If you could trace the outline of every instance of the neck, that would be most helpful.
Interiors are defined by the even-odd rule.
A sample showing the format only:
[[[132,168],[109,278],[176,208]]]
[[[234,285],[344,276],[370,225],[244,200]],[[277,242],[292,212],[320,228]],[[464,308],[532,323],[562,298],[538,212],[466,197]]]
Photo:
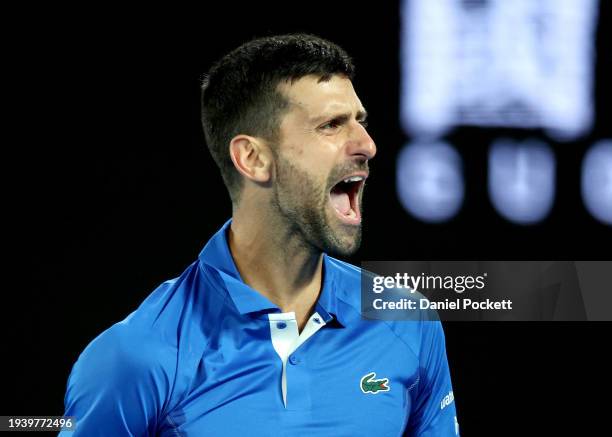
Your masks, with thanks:
[[[292,229],[277,218],[264,215],[254,220],[254,215],[235,209],[229,235],[229,246],[236,265],[244,282],[265,296],[280,308],[282,312],[295,312],[298,325],[301,330],[312,313],[320,292],[322,283],[322,253],[305,242],[301,234]]]

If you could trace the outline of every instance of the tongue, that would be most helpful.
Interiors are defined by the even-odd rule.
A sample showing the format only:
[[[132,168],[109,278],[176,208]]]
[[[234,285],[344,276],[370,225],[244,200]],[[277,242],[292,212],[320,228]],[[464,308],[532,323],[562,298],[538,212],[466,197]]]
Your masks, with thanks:
[[[351,209],[349,196],[348,193],[344,192],[340,190],[332,190],[330,194],[332,204],[340,213],[344,215],[348,215]]]

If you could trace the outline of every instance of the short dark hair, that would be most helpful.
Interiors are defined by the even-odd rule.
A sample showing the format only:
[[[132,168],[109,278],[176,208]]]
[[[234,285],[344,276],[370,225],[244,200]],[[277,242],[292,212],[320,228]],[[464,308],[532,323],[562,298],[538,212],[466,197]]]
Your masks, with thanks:
[[[336,44],[316,36],[307,34],[288,34],[254,39],[235,49],[217,61],[203,78],[201,100],[203,130],[208,147],[220,171],[233,203],[237,203],[242,185],[240,175],[233,165],[229,153],[229,144],[232,138],[239,134],[257,136],[272,142],[277,140],[281,116],[288,107],[288,100],[276,89],[282,81],[295,81],[307,75],[318,75],[320,81],[326,81],[336,74],[343,75],[352,80],[354,75],[354,66],[349,55]]]

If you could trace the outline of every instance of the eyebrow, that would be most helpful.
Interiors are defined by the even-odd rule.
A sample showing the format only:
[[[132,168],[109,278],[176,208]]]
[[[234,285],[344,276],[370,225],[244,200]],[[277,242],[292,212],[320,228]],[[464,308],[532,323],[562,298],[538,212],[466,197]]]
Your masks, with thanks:
[[[325,120],[333,120],[346,121],[350,119],[353,113],[340,113],[338,114],[329,114],[316,117],[310,120],[313,124],[317,124]],[[356,115],[356,119],[362,121],[366,120],[368,116],[368,112],[364,109],[357,111]]]

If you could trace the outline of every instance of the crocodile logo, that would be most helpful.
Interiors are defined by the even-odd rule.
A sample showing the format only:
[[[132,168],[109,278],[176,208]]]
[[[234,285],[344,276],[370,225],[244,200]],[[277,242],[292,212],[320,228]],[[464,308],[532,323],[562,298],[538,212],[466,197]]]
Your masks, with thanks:
[[[360,383],[360,388],[363,393],[371,393],[376,394],[381,391],[389,391],[390,389],[388,384],[389,380],[387,378],[379,379],[375,379],[376,374],[375,372],[371,372],[362,377]]]

